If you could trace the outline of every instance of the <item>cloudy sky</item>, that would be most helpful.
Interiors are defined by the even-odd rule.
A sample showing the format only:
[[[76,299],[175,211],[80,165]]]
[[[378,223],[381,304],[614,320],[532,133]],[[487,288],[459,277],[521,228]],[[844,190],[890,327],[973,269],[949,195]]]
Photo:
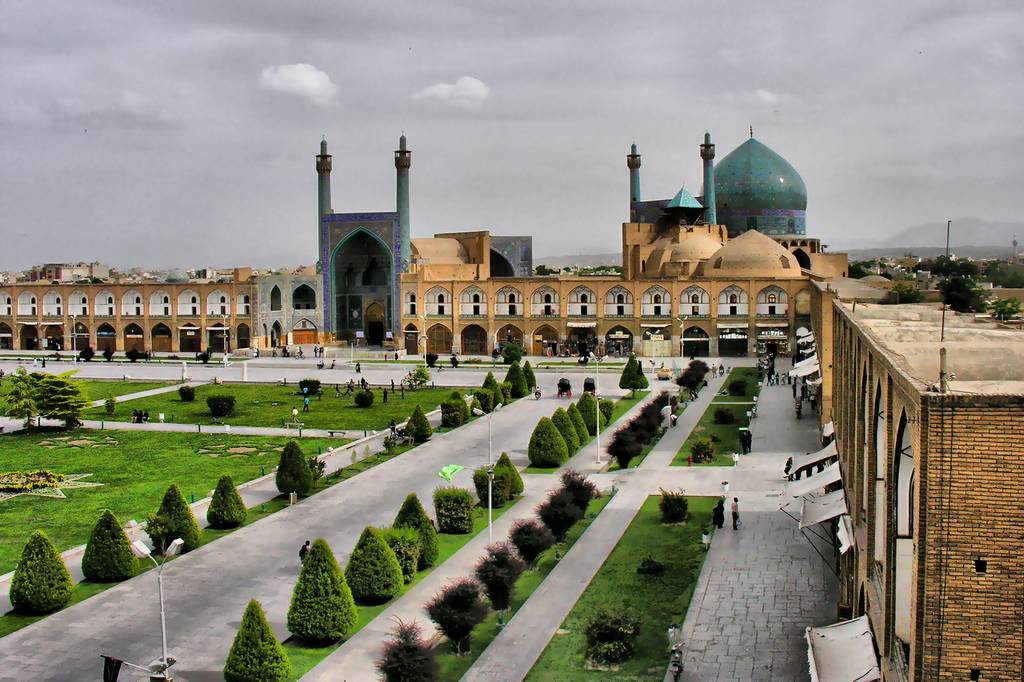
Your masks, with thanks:
[[[1024,4],[1008,2],[643,2],[352,2],[188,1],[153,3],[5,0],[0,10],[0,269],[22,268],[39,261],[97,259],[114,264],[169,265],[298,264],[315,260],[316,182],[313,157],[324,134],[334,156],[333,191],[335,211],[394,210],[393,150],[403,129],[413,150],[411,226],[415,237],[464,228],[533,236],[537,255],[616,251],[629,197],[624,155],[635,140],[643,155],[644,198],[670,197],[683,183],[695,193],[701,188],[697,144],[710,128],[722,157],[747,137],[747,126],[800,171],[809,189],[808,231],[846,246],[920,223],[967,215],[992,220],[1018,220],[1024,159]]]

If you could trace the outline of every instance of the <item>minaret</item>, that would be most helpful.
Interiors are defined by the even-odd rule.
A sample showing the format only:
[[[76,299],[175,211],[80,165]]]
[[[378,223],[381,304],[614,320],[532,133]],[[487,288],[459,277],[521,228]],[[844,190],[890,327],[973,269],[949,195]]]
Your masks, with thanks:
[[[318,176],[318,215],[317,226],[319,231],[321,217],[332,212],[331,201],[331,195],[330,176],[332,168],[332,157],[327,152],[327,145],[325,137],[321,140],[320,149],[320,153],[316,158],[316,169]]]
[[[705,208],[705,223],[710,224],[717,224],[717,222],[713,160],[715,156],[715,146],[712,142],[710,132],[705,132],[704,142],[700,147],[700,155],[703,161],[703,193],[702,202]]]
[[[397,173],[396,190],[396,201],[399,217],[401,237],[401,258],[403,270],[407,268],[411,257],[410,238],[410,222],[409,183],[409,170],[411,166],[411,151],[407,149],[406,137],[403,132],[400,138],[399,149],[395,151],[395,165]]]
[[[637,144],[631,144],[631,152],[627,156],[627,166],[630,172],[630,208],[634,202],[641,202],[640,176],[639,170],[641,166],[641,156],[638,152]]]

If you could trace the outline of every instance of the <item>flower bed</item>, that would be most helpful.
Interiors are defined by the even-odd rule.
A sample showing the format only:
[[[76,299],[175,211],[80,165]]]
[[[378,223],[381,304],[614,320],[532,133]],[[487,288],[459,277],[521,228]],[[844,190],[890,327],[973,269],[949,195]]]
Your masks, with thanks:
[[[0,472],[0,493],[22,493],[45,488],[56,488],[64,479],[64,475],[44,470],[30,471]]]

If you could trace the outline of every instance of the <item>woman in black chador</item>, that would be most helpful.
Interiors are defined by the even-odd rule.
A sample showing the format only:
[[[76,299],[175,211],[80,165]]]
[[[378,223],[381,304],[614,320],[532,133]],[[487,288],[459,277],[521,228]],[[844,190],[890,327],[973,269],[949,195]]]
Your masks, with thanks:
[[[724,502],[721,498],[713,511],[712,521],[715,527],[721,529],[724,525],[725,515]]]

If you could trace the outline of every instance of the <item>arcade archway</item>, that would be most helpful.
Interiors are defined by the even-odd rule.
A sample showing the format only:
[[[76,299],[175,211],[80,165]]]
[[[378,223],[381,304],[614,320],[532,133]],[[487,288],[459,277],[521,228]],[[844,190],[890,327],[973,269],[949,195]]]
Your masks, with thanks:
[[[364,336],[371,345],[380,345],[383,341],[393,315],[391,308],[391,293],[393,276],[391,253],[378,237],[358,229],[336,248],[331,258],[331,308],[333,315],[333,331],[337,337],[351,341],[356,338],[356,332],[363,332]],[[371,312],[375,315],[371,325],[367,315]],[[376,343],[370,341],[371,337],[377,339]]]
[[[172,336],[170,328],[163,323],[159,323],[151,329],[152,347],[154,352],[171,352],[172,340]]]
[[[694,358],[697,357],[710,357],[710,338],[707,332],[701,328],[696,326],[692,326],[685,329],[682,336],[682,353],[684,357]]]
[[[441,324],[435,324],[428,329],[427,334],[427,341],[426,348],[428,353],[443,354],[449,354],[451,351],[453,335],[449,328]]]
[[[514,344],[523,347],[523,331],[518,327],[511,324],[507,324],[500,328],[496,335],[496,345],[500,346],[506,344]]]
[[[476,355],[483,355],[487,353],[487,336],[486,332],[481,326],[473,324],[466,327],[461,334],[461,352],[465,354]]]
[[[633,335],[631,331],[622,326],[616,326],[609,330],[605,336],[605,347],[609,354],[621,357],[628,356],[633,350]]]
[[[532,355],[545,356],[549,357],[558,355],[558,344],[559,338],[558,333],[554,328],[549,325],[542,325],[534,331],[532,341]]]

